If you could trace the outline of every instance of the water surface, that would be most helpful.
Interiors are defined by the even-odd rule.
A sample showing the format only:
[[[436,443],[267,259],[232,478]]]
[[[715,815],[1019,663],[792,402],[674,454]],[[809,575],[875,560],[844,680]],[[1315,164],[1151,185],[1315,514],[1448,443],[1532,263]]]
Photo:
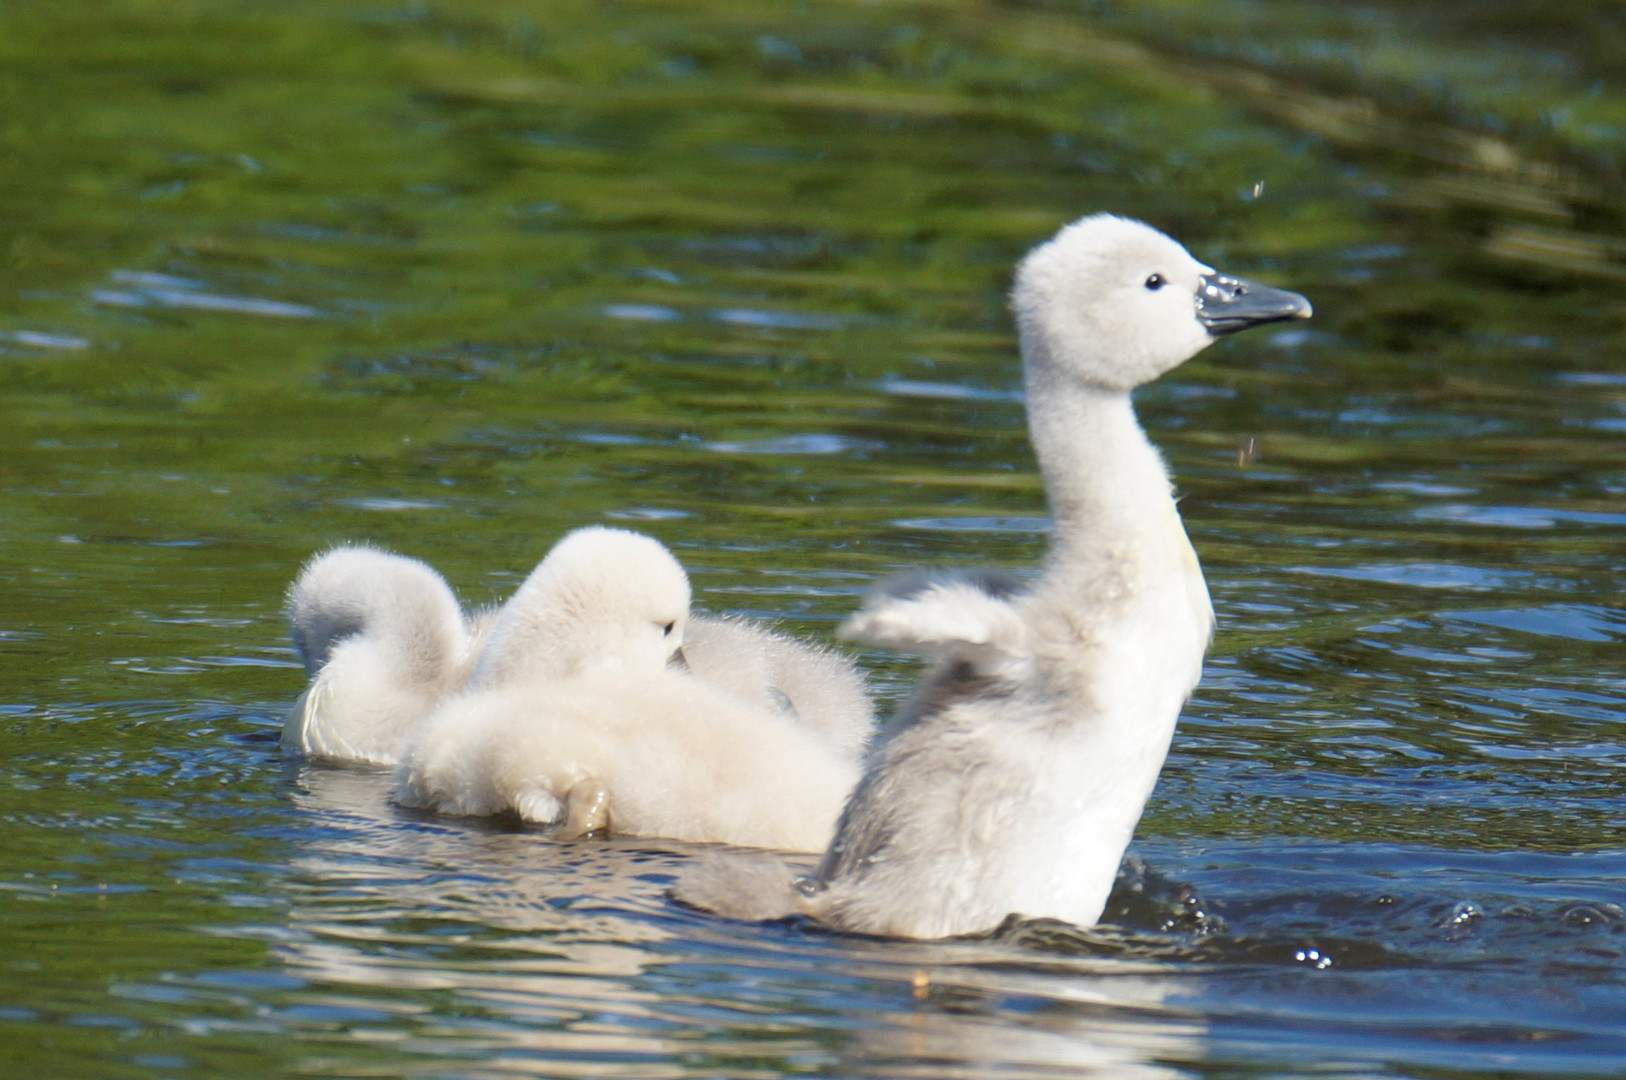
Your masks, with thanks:
[[[15,1070],[54,1076],[379,1075],[461,1076],[1615,1076],[1626,1072],[1626,825],[1621,528],[1626,523],[1622,23],[1609,5],[1248,3],[809,5],[468,2],[170,6],[113,2],[0,8],[0,501],[0,942],[0,1030]],[[275,736],[301,677],[279,620],[280,593],[311,551],[359,537],[431,560],[472,604],[499,598],[567,528],[602,521],[647,530],[677,550],[706,609],[757,615],[823,639],[876,577],[909,566],[1031,565],[1046,537],[1004,296],[1013,262],[1065,220],[1101,208],[1152,220],[1213,263],[1307,293],[1315,321],[1226,340],[1137,398],[1146,425],[1171,462],[1220,617],[1214,646],[1102,927],[1015,924],[982,941],[899,943],[708,919],[665,896],[692,847],[625,840],[560,845],[537,831],[411,815],[388,804],[386,776],[285,762]],[[879,695],[894,702],[914,673],[894,656],[862,653]]]

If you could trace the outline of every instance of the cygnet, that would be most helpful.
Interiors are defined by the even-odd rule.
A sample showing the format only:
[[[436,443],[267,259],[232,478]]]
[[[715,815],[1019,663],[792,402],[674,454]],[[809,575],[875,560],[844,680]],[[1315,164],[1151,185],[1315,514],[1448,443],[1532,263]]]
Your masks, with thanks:
[[[672,554],[654,538],[624,529],[594,526],[574,530],[557,542],[509,600],[496,613],[469,679],[470,687],[490,687],[555,680],[593,669],[625,668],[633,673],[663,669],[683,645],[691,594],[687,575]]]
[[[689,618],[690,590],[685,572],[666,548],[645,535],[609,527],[586,527],[563,538],[497,614],[471,676],[471,686],[500,685],[522,679],[557,679],[595,666],[652,669],[675,659],[698,677],[751,702],[783,712],[827,738],[840,753],[856,761],[873,730],[875,714],[862,676],[854,663],[840,655],[773,632],[747,619],[712,617]]]
[[[917,578],[879,590],[846,625],[849,635],[937,660],[882,734],[815,874],[800,880],[778,861],[717,859],[700,865],[679,883],[678,899],[738,918],[766,918],[801,912],[833,927],[872,934],[931,938],[989,930],[1010,915],[1058,918],[1086,927],[1098,919],[1133,831],[1165,758],[1179,710],[1197,683],[1213,620],[1205,582],[1178,515],[1165,465],[1135,419],[1129,392],[1190,358],[1219,336],[1260,324],[1310,316],[1310,304],[1296,294],[1219,274],[1149,225],[1099,214],[1079,220],[1027,255],[1017,274],[1013,300],[1023,359],[1029,427],[1053,511],[1052,547],[1036,580],[1025,589],[986,574]]]
[[[690,621],[682,649],[683,658],[691,673],[744,699],[780,711],[824,737],[844,757],[857,762],[874,731],[874,709],[863,674],[849,657],[770,630],[744,618],[697,616]]]
[[[811,851],[822,850],[859,771],[829,739],[782,711],[670,665],[683,642],[690,588],[682,568],[657,541],[620,530],[596,528],[573,532],[554,548],[500,613],[466,691],[450,697],[423,726],[398,774],[397,798],[402,804],[467,815],[513,812],[528,821],[554,825],[567,838],[597,831]]]
[[[598,832],[813,852],[825,849],[859,769],[816,733],[785,714],[742,699],[681,670],[662,669],[640,675],[600,669],[555,682],[474,690],[451,697],[431,718],[398,775],[397,802],[462,815],[516,814],[525,821],[557,826],[555,835],[568,839]]]
[[[465,621],[453,591],[438,573],[421,561],[365,546],[347,545],[327,550],[308,563],[289,590],[285,608],[291,635],[310,681],[285,720],[282,743],[312,758],[336,762],[394,764],[404,739],[446,693],[464,681],[479,630]]]

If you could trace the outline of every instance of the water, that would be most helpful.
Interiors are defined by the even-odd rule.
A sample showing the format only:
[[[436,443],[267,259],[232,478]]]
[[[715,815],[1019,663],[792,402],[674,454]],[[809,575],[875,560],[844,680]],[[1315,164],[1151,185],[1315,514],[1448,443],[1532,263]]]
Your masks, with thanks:
[[[1199,3],[972,6],[466,2],[161,6],[116,2],[0,8],[0,499],[0,816],[0,1035],[18,1075],[850,1076],[1617,1076],[1626,1071],[1626,811],[1620,536],[1625,517],[1621,21],[1608,5]],[[1306,292],[1315,321],[1227,340],[1138,398],[1146,424],[1171,461],[1221,625],[1103,926],[1014,925],[976,942],[898,943],[712,920],[665,898],[691,848],[626,840],[564,845],[533,832],[411,815],[388,805],[384,776],[285,763],[275,734],[301,678],[278,619],[281,590],[313,549],[361,537],[432,560],[473,603],[500,597],[568,527],[617,521],[658,535],[690,566],[700,603],[824,637],[875,577],[906,565],[1030,565],[1044,546],[1045,508],[1025,437],[1004,289],[1020,252],[1070,217],[1103,207],[1153,220],[1215,264]],[[895,701],[913,672],[892,656],[863,654],[881,696]]]

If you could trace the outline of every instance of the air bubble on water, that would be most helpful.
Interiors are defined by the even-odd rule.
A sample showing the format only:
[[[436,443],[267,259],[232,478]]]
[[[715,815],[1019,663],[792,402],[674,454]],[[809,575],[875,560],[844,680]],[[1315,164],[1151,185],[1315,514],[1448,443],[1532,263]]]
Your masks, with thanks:
[[[1312,946],[1308,946],[1295,951],[1294,958],[1297,962],[1311,966],[1318,970],[1324,970],[1333,966],[1333,958]]]
[[[1621,918],[1621,909],[1615,905],[1607,904],[1595,904],[1582,902],[1568,905],[1561,910],[1559,916],[1562,924],[1569,927],[1579,928],[1599,925],[1610,926]]]
[[[1448,926],[1459,927],[1465,927],[1483,918],[1483,910],[1470,901],[1463,901],[1455,905],[1447,921]]]

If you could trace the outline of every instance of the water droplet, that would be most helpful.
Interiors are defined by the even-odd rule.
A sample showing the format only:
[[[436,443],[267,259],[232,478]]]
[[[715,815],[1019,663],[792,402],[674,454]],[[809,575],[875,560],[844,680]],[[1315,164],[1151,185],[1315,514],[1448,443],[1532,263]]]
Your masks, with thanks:
[[[1334,965],[1331,957],[1321,952],[1317,947],[1307,946],[1295,951],[1294,958],[1297,962],[1311,966],[1319,970],[1324,970]]]

